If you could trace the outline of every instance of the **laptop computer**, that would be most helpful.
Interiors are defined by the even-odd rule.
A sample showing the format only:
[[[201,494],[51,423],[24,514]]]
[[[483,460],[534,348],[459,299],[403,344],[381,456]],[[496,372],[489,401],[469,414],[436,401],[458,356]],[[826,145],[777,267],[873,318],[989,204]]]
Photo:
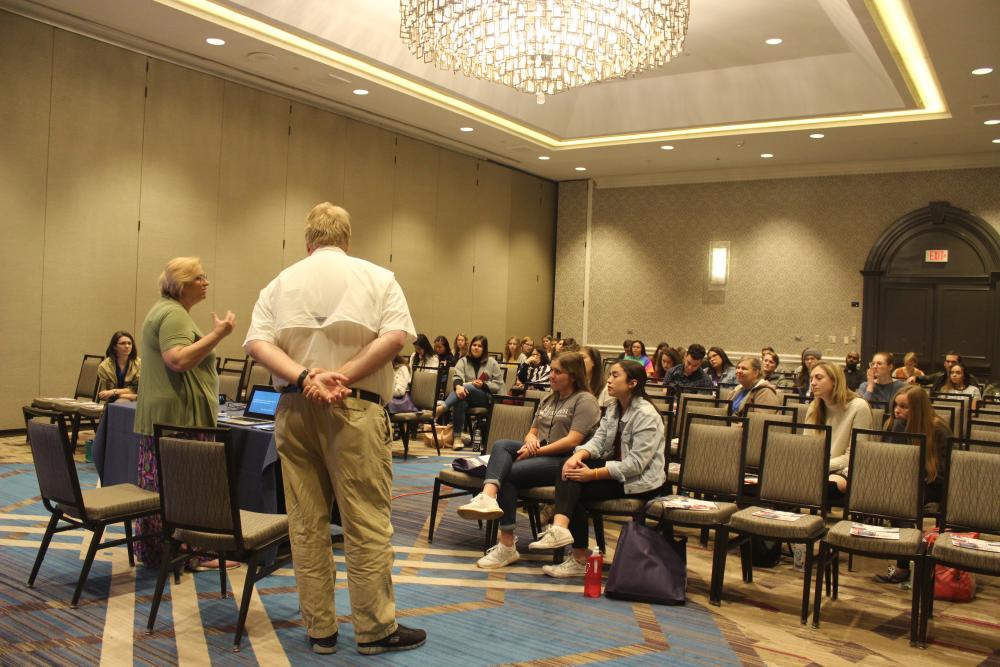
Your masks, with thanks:
[[[276,410],[281,393],[268,385],[254,385],[251,390],[242,416],[233,416],[219,417],[218,422],[229,424],[253,426],[274,423]]]

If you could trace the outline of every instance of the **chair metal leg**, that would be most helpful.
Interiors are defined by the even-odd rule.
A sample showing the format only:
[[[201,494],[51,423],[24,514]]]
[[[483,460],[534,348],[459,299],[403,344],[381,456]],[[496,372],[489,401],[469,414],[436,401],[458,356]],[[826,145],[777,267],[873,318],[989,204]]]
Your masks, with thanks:
[[[435,446],[438,457],[441,455],[441,452],[436,425],[436,424],[433,420],[431,423],[431,431]],[[456,435],[460,437],[460,433]]]
[[[435,524],[438,507],[441,485],[441,481],[435,478],[434,483],[429,521],[428,534],[428,543],[432,543]]]
[[[603,516],[599,514],[592,514],[592,520],[594,528],[595,538],[598,548],[602,554],[607,554],[603,520]]]
[[[527,502],[524,507],[529,520],[529,526],[534,540],[537,540],[538,528],[536,523],[536,519],[532,504]]]
[[[133,535],[132,531],[131,520],[125,520],[123,523],[126,541],[127,553],[130,567],[135,567],[133,541]]]
[[[914,572],[913,577],[913,585],[911,591],[911,604],[910,645],[914,647],[918,646],[919,622],[921,598],[923,587],[925,560],[924,556],[918,556],[913,559]]]
[[[244,632],[246,619],[256,579],[256,575],[258,555],[258,551],[252,551],[247,564],[247,571],[234,640],[233,648],[233,652],[239,652],[242,636]]]
[[[48,548],[62,513],[60,512],[54,512],[51,517],[42,540],[33,566],[27,582],[27,587],[32,589],[36,577]]]
[[[217,559],[220,582],[221,597],[224,599],[228,597],[226,571],[226,556],[225,552],[219,552]]]
[[[709,595],[711,604],[720,606],[728,549],[728,526],[717,526],[715,530],[715,541],[713,551],[713,560]]]
[[[839,587],[839,576],[840,554],[839,549],[833,549],[833,553],[832,574],[833,578],[832,593],[832,599],[838,599]]]
[[[164,542],[161,558],[162,559],[153,598],[151,604],[146,632],[147,636],[152,634],[159,606],[161,602],[167,579],[171,569],[171,564],[175,551],[175,546],[168,540]]]
[[[810,590],[812,574],[813,560],[813,550],[814,544],[810,542],[806,544],[806,550],[804,563],[802,604],[800,622],[804,626],[807,622],[808,618]]]
[[[703,548],[707,547],[709,539],[709,528],[701,528],[700,535],[700,544]]]
[[[821,540],[819,548],[819,552],[816,564],[816,583],[813,608],[813,628],[819,628],[820,622],[820,614],[822,598],[824,577],[829,584],[830,574],[828,568],[829,560],[829,547]]]
[[[403,424],[400,429],[400,433],[404,451],[404,462],[406,462],[408,458],[409,436],[409,428],[407,424]]]
[[[71,603],[71,608],[76,608],[80,598],[104,531],[105,527],[102,523],[94,529],[93,534],[83,566]]]
[[[751,538],[747,536],[747,539],[740,545],[742,569],[743,573],[743,579],[745,583],[753,583],[753,577],[752,552]]]
[[[933,560],[929,558],[925,560],[921,590],[921,610],[919,622],[919,644],[922,648],[926,648],[927,644],[927,638],[928,624],[932,611],[932,605],[934,594],[934,578],[935,564]]]

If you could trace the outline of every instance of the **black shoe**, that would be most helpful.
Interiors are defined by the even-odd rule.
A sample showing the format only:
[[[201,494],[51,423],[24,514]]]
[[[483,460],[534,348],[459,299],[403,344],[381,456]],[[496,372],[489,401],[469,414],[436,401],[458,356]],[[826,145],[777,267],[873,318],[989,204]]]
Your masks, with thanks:
[[[885,583],[898,584],[910,581],[910,572],[907,570],[902,570],[893,566],[889,566],[887,574],[884,575],[880,574],[876,575],[876,579],[880,582]]]
[[[412,629],[398,624],[397,630],[390,635],[380,640],[371,642],[359,642],[357,646],[358,652],[365,655],[372,655],[386,652],[403,651],[418,648],[426,642],[426,632],[418,629]]]
[[[334,654],[337,650],[338,633],[335,633],[327,637],[318,639],[317,638],[309,637],[309,642],[314,653],[321,654]]]

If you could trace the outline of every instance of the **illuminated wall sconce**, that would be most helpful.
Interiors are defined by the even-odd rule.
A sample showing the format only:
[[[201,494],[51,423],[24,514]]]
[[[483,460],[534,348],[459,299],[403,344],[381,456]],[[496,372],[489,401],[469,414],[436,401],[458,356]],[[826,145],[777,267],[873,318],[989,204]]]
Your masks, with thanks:
[[[727,287],[729,274],[730,243],[726,241],[711,242],[709,257],[709,289],[716,290],[723,290]]]

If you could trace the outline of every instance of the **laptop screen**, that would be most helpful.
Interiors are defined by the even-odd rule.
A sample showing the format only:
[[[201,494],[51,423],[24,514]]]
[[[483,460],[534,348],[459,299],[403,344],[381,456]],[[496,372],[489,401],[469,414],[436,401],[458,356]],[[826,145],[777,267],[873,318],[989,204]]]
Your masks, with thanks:
[[[267,385],[255,385],[251,391],[245,411],[244,416],[253,418],[269,420],[274,420],[277,406],[280,396],[280,392]]]

